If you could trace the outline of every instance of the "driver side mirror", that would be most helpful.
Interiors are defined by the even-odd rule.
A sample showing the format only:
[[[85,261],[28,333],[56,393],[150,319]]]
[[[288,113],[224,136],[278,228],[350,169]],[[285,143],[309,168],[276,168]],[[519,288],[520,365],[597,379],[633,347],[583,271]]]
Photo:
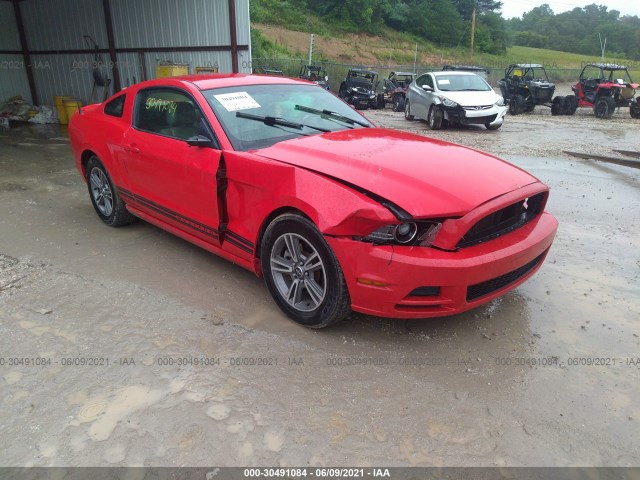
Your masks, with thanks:
[[[187,139],[186,141],[189,146],[202,147],[213,147],[214,145],[213,141],[209,138],[203,135],[196,135]]]
[[[432,87],[428,85],[422,85],[422,89],[425,91],[431,92],[433,91],[433,87]]]

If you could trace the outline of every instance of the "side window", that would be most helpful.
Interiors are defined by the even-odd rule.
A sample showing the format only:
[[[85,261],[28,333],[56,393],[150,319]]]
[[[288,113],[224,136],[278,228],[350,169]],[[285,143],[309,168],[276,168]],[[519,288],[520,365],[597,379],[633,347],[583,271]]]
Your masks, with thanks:
[[[425,80],[425,84],[430,86],[430,87],[434,88],[434,82],[432,76],[427,74]]]
[[[417,86],[422,87],[422,85],[428,84],[426,82],[427,74],[420,76],[416,81]]]
[[[122,117],[123,113],[126,94],[123,94],[112,100],[105,105],[104,109],[104,113],[111,116],[118,117]]]
[[[201,125],[202,114],[191,97],[174,89],[156,88],[158,89],[147,89],[139,92],[136,98],[136,112],[133,126],[140,130],[184,140],[188,139],[199,134]]]

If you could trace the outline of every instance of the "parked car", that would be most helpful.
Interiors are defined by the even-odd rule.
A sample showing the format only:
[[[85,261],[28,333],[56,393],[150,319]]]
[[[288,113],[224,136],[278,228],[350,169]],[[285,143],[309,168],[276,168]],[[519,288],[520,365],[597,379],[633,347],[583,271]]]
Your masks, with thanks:
[[[502,95],[509,106],[509,114],[516,115],[526,112],[532,112],[536,105],[540,105],[552,107],[552,100],[555,90],[555,85],[550,82],[543,64],[511,64],[505,71],[505,77],[498,82]]]
[[[350,69],[345,80],[341,83],[338,94],[343,100],[358,109],[363,110],[370,108],[384,108],[385,104],[384,99],[384,92],[378,91],[379,87],[378,72],[365,69]]]
[[[384,95],[385,103],[390,103],[394,112],[402,112],[404,109],[405,98],[410,84],[412,83],[416,76],[414,73],[406,72],[391,72],[388,77],[384,82]]]
[[[353,310],[367,314],[395,318],[422,318],[455,314],[485,303],[520,285],[540,267],[552,243],[558,223],[545,209],[549,188],[522,169],[479,151],[413,134],[373,127],[368,120],[320,86],[289,78],[232,74],[224,75],[175,77],[148,81],[128,87],[101,104],[86,106],[71,118],[69,133],[77,169],[87,183],[89,196],[99,220],[112,227],[126,226],[138,217],[262,276],[277,305],[293,320],[308,327],[321,328],[343,319]]]
[[[553,99],[552,111],[553,115],[573,115],[578,107],[585,107],[592,108],[596,117],[606,119],[610,118],[616,108],[629,107],[631,118],[640,118],[640,106],[635,95],[638,84],[633,82],[626,66],[611,64],[593,63],[585,66],[581,72],[578,82],[572,87],[574,95],[560,96]]]
[[[328,81],[329,79],[325,68],[321,66],[313,65],[303,65],[300,71],[299,78],[311,81],[320,85],[325,89],[330,90],[330,87]]]
[[[463,71],[470,72],[474,73],[482,78],[488,82],[488,78],[491,71],[486,68],[477,66],[461,65],[444,65],[441,71]]]
[[[405,104],[405,116],[406,120],[422,119],[427,120],[431,129],[437,130],[448,124],[458,125],[463,124],[478,124],[483,125],[490,130],[497,130],[502,126],[507,109],[501,96],[495,93],[488,83],[474,73],[450,71],[426,73],[420,76],[410,85]]]

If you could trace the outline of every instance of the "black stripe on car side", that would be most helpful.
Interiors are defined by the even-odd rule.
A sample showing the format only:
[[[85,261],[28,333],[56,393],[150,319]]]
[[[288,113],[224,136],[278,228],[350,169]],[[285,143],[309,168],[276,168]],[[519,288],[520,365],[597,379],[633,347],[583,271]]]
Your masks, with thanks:
[[[243,237],[234,232],[230,230],[226,230],[226,234],[231,237],[238,242],[245,245],[247,247],[254,249],[255,245],[251,242]]]
[[[177,222],[215,239],[218,239],[218,233],[216,229],[203,224],[183,215],[166,208],[154,202],[120,187],[118,187],[119,193],[126,199],[127,197],[142,204],[148,208],[166,217],[168,217]]]
[[[228,243],[235,246],[237,248],[250,254],[253,254],[253,249],[246,246],[236,240],[229,235],[228,236],[229,231],[226,232],[226,234],[225,238]]]
[[[181,214],[177,213],[139,195],[133,193],[121,187],[117,187],[122,196],[141,203],[156,212],[171,218],[175,221],[189,227],[213,238],[218,239],[219,235],[216,229],[203,224]],[[248,253],[253,254],[255,247],[253,243],[234,232],[226,230],[226,240],[231,244]]]

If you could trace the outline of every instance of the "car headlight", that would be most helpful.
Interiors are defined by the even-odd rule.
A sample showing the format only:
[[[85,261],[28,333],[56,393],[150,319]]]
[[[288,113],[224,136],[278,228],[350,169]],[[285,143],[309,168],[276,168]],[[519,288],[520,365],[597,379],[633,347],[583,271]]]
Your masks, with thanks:
[[[377,229],[368,235],[363,237],[354,237],[354,239],[379,245],[389,245],[422,246],[427,247],[432,245],[443,223],[435,221],[429,221],[427,222],[407,222],[399,224],[390,225],[386,225]]]
[[[443,96],[439,96],[439,98],[443,105],[447,107],[455,107],[459,106],[459,104],[453,101],[448,98]]]
[[[498,98],[495,104],[497,106],[503,106],[505,105],[504,100],[505,99],[501,96],[498,96]]]

